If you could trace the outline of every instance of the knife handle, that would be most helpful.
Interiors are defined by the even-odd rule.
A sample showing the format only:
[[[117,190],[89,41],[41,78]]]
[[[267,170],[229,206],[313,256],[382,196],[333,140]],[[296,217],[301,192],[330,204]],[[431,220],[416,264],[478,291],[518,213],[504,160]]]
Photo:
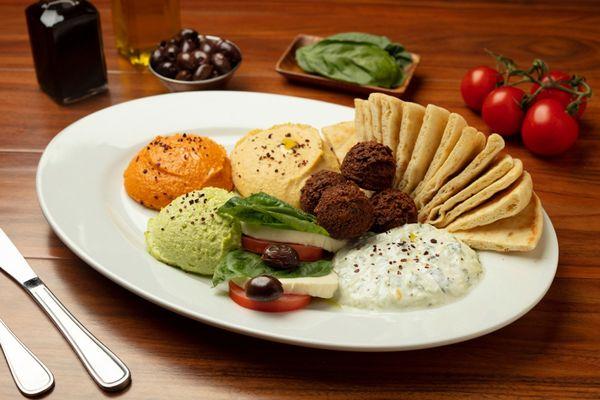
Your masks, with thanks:
[[[38,278],[33,282],[26,282],[25,288],[41,307],[60,331],[82,362],[84,366],[97,384],[103,389],[109,391],[117,391],[126,387],[130,382],[130,372],[124,363],[86,329],[64,306]]]
[[[21,342],[7,326],[0,319],[0,345],[5,357],[14,380],[19,390],[26,396],[38,396],[52,389],[54,385],[54,378],[52,374],[46,366]]]

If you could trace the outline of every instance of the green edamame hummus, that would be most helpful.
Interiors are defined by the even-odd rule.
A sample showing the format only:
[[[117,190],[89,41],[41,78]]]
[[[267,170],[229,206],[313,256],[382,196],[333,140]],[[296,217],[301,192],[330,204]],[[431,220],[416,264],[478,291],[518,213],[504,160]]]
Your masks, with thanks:
[[[216,211],[228,200],[236,195],[223,189],[209,187],[180,196],[163,208],[157,216],[149,220],[145,235],[148,252],[158,260],[170,265],[179,267],[186,271],[206,275],[211,275],[221,258],[230,251],[240,247],[241,243],[241,230],[239,224],[227,215],[221,216]]]

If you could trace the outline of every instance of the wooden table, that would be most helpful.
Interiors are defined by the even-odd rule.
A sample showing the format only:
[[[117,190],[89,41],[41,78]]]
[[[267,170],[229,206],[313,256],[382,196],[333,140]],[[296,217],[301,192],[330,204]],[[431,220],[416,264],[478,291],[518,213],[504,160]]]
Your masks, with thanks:
[[[137,71],[116,55],[108,1],[93,1],[101,11],[111,92],[68,107],[58,106],[39,90],[35,79],[25,25],[23,1],[1,0],[0,9],[0,224],[51,288],[91,331],[122,357],[132,370],[134,384],[121,396],[142,399],[228,399],[469,398],[600,398],[600,195],[600,98],[591,102],[583,120],[581,137],[573,149],[563,156],[546,160],[533,157],[516,141],[508,143],[510,153],[522,159],[534,178],[535,188],[555,226],[560,242],[560,263],[556,279],[547,295],[532,311],[508,327],[469,342],[429,350],[381,354],[363,354],[315,350],[272,343],[222,331],[168,312],[124,290],[87,266],[62,244],[47,224],[37,203],[34,178],[38,161],[46,144],[58,131],[87,114],[116,103],[165,92],[155,78],[145,71]],[[233,90],[253,90],[287,94],[352,105],[352,95],[289,84],[273,70],[278,57],[297,33],[327,35],[342,31],[360,30],[389,35],[423,57],[407,98],[423,104],[434,103],[465,115],[469,123],[487,132],[480,118],[463,106],[458,88],[461,77],[470,66],[493,63],[483,52],[484,47],[512,56],[523,64],[538,56],[555,67],[585,75],[591,85],[600,91],[600,11],[596,2],[514,3],[411,1],[401,4],[394,1],[292,1],[182,1],[182,24],[230,38],[242,47],[245,63],[228,87]],[[99,398],[107,395],[97,389],[65,342],[40,311],[15,284],[0,275],[0,315],[55,374],[57,385],[49,399]],[[20,397],[4,364],[0,362],[0,399]]]

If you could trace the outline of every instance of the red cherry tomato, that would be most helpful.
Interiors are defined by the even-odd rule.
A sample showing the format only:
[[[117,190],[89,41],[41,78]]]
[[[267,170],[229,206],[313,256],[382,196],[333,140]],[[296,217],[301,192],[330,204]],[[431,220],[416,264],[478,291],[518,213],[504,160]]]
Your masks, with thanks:
[[[502,75],[496,70],[486,66],[479,66],[468,71],[463,78],[461,84],[461,94],[467,106],[477,111],[481,111],[482,105],[486,96],[502,82]]]
[[[271,312],[280,312],[291,311],[303,308],[309,304],[311,300],[311,296],[307,295],[289,294],[285,294],[276,300],[265,302],[253,300],[247,297],[245,292],[241,287],[230,281],[229,284],[229,295],[231,299],[239,305],[246,308],[258,311]]]
[[[504,136],[510,136],[516,134],[520,129],[524,114],[521,104],[525,92],[518,88],[510,86],[504,86],[493,90],[485,99],[482,108],[482,116],[484,121],[492,131]]]
[[[321,248],[313,246],[285,243],[296,250],[301,261],[316,261],[321,260],[324,256],[324,250]],[[265,248],[270,244],[280,242],[267,241],[244,235],[242,237],[242,247],[246,250],[258,254],[262,254]]]
[[[535,101],[539,101],[545,99],[553,99],[557,101],[565,108],[574,100],[575,96],[572,95],[559,89],[551,88],[542,90],[536,97]],[[572,89],[573,87],[568,84],[571,78],[569,74],[565,72],[557,70],[552,70],[541,79],[543,83],[549,82],[551,79],[561,84],[561,86]],[[580,104],[575,117],[580,118],[583,114],[587,105],[586,98]],[[531,88],[530,93],[534,93],[539,88],[539,84],[534,84]],[[584,88],[580,87],[581,91]]]
[[[563,105],[559,102],[553,99],[543,99],[534,103],[528,110],[523,123],[522,130],[522,139],[527,149],[536,154],[547,156],[556,155],[564,152],[570,148],[575,142],[578,136],[579,128],[577,121],[566,112]]]

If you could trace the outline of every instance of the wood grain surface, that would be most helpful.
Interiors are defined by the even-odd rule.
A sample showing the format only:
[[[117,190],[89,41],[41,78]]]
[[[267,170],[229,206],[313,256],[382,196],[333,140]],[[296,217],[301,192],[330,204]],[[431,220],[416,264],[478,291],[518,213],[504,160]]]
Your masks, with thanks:
[[[51,231],[39,208],[35,191],[35,172],[42,150],[57,132],[87,114],[116,103],[165,92],[158,81],[147,72],[135,69],[116,55],[109,1],[93,1],[101,11],[110,92],[67,107],[58,106],[37,88],[24,20],[25,1],[0,0],[0,224],[45,281],[82,322],[128,364],[133,374],[133,385],[122,394],[104,394],[95,386],[61,336],[22,291],[4,276],[0,276],[0,316],[55,373],[57,384],[49,399],[86,399],[112,397],[139,399],[295,399],[545,398],[600,399],[600,205],[600,99],[593,99],[582,121],[581,137],[574,148],[563,156],[550,159],[534,158],[515,139],[508,144],[510,153],[522,159],[534,178],[534,186],[556,228],[560,246],[560,262],[557,277],[547,295],[534,309],[510,326],[478,339],[446,347],[401,353],[367,354],[314,350],[266,342],[219,330],[176,315],[139,298],[100,275],[72,254]],[[281,93],[351,105],[353,96],[288,83],[273,70],[278,58],[298,32],[324,36],[343,31],[366,31],[389,36],[423,57],[405,98],[420,103],[434,103],[465,115],[469,123],[487,132],[480,118],[464,107],[458,88],[461,77],[469,67],[490,63],[482,48],[489,48],[526,63],[535,57],[544,58],[551,66],[587,76],[590,85],[600,91],[600,8],[597,2],[561,1],[547,3],[532,1],[497,2],[385,1],[182,1],[182,24],[229,38],[240,45],[245,60],[228,89]],[[0,399],[20,398],[4,364],[0,361]]]

